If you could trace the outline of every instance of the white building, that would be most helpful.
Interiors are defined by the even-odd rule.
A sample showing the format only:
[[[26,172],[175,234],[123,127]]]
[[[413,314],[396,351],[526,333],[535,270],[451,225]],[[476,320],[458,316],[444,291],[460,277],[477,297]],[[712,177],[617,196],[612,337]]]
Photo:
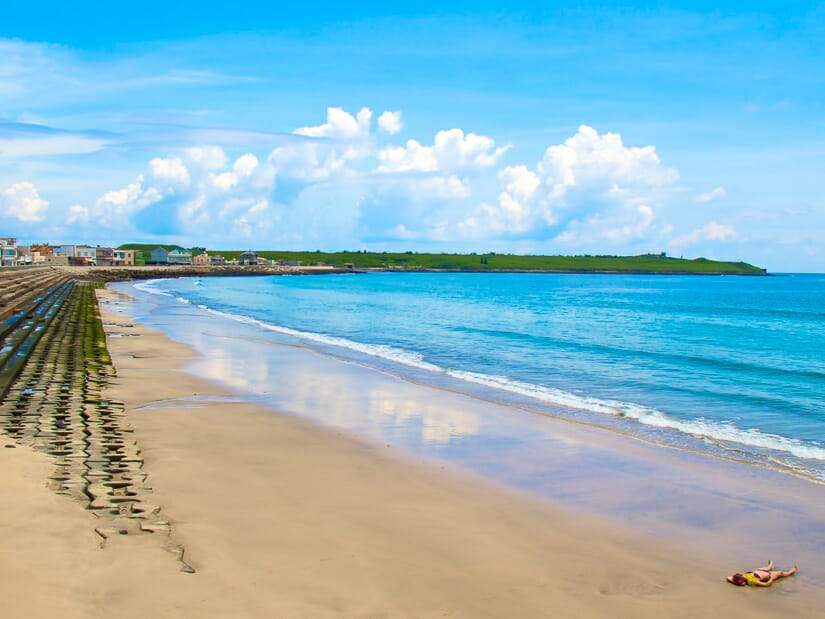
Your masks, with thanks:
[[[0,266],[4,267],[15,266],[17,263],[18,253],[16,247],[17,238],[11,237],[0,237]]]
[[[96,248],[88,245],[63,245],[54,248],[54,255],[64,255],[70,258],[77,258],[92,262],[96,262]]]

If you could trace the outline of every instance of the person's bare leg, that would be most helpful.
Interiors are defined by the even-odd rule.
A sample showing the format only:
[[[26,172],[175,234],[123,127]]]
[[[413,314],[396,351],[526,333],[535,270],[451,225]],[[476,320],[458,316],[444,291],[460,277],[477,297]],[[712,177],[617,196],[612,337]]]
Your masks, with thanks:
[[[793,566],[792,570],[784,571],[779,570],[777,571],[772,571],[770,574],[770,578],[769,583],[779,579],[784,577],[791,576],[797,572],[799,567]]]
[[[757,570],[762,571],[770,572],[773,571],[773,562],[771,558],[766,566],[757,568]]]

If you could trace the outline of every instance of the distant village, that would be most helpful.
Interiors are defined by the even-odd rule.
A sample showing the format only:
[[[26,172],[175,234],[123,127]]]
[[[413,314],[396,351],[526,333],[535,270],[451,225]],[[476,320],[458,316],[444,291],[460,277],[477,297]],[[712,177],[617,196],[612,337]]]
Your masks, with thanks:
[[[218,254],[210,254],[202,249],[193,251],[180,248],[168,249],[160,245],[148,252],[134,249],[118,249],[96,245],[53,245],[46,243],[27,245],[18,245],[15,237],[0,237],[0,249],[2,256],[0,267],[13,267],[37,265],[88,266],[103,266],[118,267],[152,265],[157,266],[172,265],[219,266],[233,265],[238,266],[300,266],[300,261],[271,261],[259,256],[253,251],[246,251],[236,258],[229,260]]]

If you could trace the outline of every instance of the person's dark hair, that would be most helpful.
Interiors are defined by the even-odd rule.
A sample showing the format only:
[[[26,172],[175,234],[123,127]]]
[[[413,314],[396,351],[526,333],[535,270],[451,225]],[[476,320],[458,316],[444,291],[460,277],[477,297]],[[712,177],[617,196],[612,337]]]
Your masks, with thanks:
[[[746,578],[740,573],[735,573],[731,579],[732,584],[739,586],[745,586],[747,582]]]

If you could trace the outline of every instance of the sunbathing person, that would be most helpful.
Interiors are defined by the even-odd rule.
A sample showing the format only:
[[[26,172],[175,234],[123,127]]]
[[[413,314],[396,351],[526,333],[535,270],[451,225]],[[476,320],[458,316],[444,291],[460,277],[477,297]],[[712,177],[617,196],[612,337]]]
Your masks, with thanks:
[[[795,574],[798,569],[796,565],[789,571],[774,570],[773,561],[769,560],[768,565],[748,572],[740,573],[735,573],[727,577],[726,580],[731,583],[738,586],[746,586],[744,585],[767,587],[771,585],[777,579]]]

